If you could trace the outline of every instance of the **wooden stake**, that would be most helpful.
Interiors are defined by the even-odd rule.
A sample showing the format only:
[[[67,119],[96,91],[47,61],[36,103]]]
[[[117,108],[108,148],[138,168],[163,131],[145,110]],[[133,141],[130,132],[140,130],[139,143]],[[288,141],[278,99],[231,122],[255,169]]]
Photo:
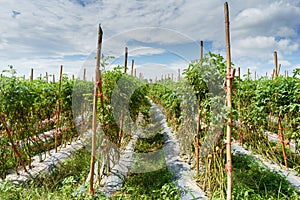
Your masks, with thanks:
[[[274,77],[277,77],[278,75],[278,64],[277,53],[278,52],[274,51]]]
[[[282,149],[285,165],[287,172],[288,170],[288,165],[286,152],[285,148],[284,135],[282,131],[282,129],[281,118],[279,114],[278,117],[278,136],[282,145]]]
[[[52,82],[55,83],[55,75],[53,74],[52,78],[53,76],[53,78]]]
[[[134,75],[136,78],[136,73],[137,73],[136,69],[134,69]]]
[[[33,68],[31,68],[31,70],[30,81],[33,81]]]
[[[180,79],[180,69],[178,69],[178,82]]]
[[[16,155],[24,170],[24,171],[28,173],[28,169],[27,171],[26,166],[15,144],[14,143],[13,139],[12,137],[13,133],[8,127],[4,118],[5,117],[1,115],[1,112],[0,114],[0,119],[1,123],[6,131],[8,137],[15,154],[16,154]]]
[[[124,66],[124,74],[128,73],[127,72],[127,65],[128,53],[128,49],[129,48],[125,47],[125,53]]]
[[[119,149],[121,147],[122,137],[123,139],[123,134],[124,118],[125,118],[124,113],[125,112],[124,109],[123,107],[121,111],[120,124],[119,136],[118,145]],[[124,74],[126,74],[127,66],[128,53],[128,49],[126,46],[125,50],[125,54],[124,69]],[[133,68],[133,62],[132,64],[132,70]]]
[[[254,81],[256,81],[256,70],[254,73]]]
[[[133,76],[134,64],[134,59],[132,59],[131,70],[131,76]]]
[[[86,68],[84,68],[83,77],[84,82],[86,79]]]
[[[97,50],[97,56],[95,74],[95,84],[94,89],[93,108],[92,128],[92,149],[91,153],[90,172],[90,193],[94,194],[95,193],[93,183],[94,185],[94,173],[96,157],[96,145],[97,117],[97,109],[98,95],[99,83],[100,85],[102,81],[100,78],[100,67],[101,51],[102,39],[103,33],[100,23],[99,25],[98,37]],[[102,95],[102,91],[100,91],[100,96]]]
[[[200,60],[204,59],[203,58],[203,41],[200,41]]]
[[[279,76],[281,68],[281,64],[279,64],[278,67],[277,72],[277,76]]]
[[[199,174],[200,157],[200,139],[201,133],[200,135],[201,127],[201,112],[200,103],[200,99],[199,97],[197,98],[198,108],[197,124],[196,141],[195,151],[196,161],[196,170],[198,176]]]
[[[59,117],[60,119],[61,106],[61,102],[60,98],[61,92],[62,76],[62,73],[63,67],[61,64],[60,69],[60,75],[59,82],[58,95],[57,106],[56,121],[57,119],[56,124],[55,141],[55,151],[57,154],[57,149],[59,137],[60,131],[59,129],[60,125],[59,123],[60,121]]]
[[[228,118],[226,130],[227,130],[226,139],[226,168],[225,166],[227,173],[227,200],[231,200],[232,198],[232,168],[231,147],[231,138],[232,126],[231,128],[232,122],[232,83],[233,75],[231,71],[231,61],[230,42],[230,38],[229,19],[229,15],[228,4],[226,1],[224,4],[225,25],[226,50],[226,56],[227,64],[226,62],[227,70],[226,80],[227,84],[227,100]]]
[[[240,84],[241,77],[240,74],[240,67],[238,67],[238,84]]]
[[[248,67],[247,77],[249,81],[250,78],[250,69]]]
[[[48,72],[46,72],[46,81],[48,84]]]

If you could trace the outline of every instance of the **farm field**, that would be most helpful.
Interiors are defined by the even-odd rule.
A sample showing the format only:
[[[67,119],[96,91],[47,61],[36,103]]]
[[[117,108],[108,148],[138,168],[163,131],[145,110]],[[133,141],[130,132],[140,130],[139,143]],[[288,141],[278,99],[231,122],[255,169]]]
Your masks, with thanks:
[[[200,44],[200,59],[190,60],[187,68],[177,74],[162,75],[160,79],[145,79],[142,73],[135,75],[133,60],[130,72],[128,65],[128,47],[125,48],[124,64],[107,69],[111,57],[102,54],[102,28],[99,24],[95,71],[91,80],[86,78],[86,68],[80,78],[70,77],[63,73],[63,66],[60,67],[60,75],[58,81],[51,74],[34,78],[31,70],[31,77],[18,76],[15,68],[11,66],[1,72],[0,83],[0,199],[168,199],[245,199],[295,200],[300,199],[300,68],[295,68],[292,74],[280,72],[276,50],[274,54],[274,69],[271,75],[258,76],[249,70],[247,74],[241,74],[241,69],[231,62],[229,28],[228,4],[224,3],[225,21],[226,59],[219,53],[208,52],[203,55],[202,40]]]
[[[101,134],[113,142],[108,150],[111,168],[107,169],[107,153],[97,154],[98,166],[101,162],[103,172],[98,176],[104,178],[118,161],[118,155],[132,138],[134,132],[138,130],[140,139],[135,142],[135,151],[142,153],[152,152],[162,148],[163,142],[162,128],[159,128],[163,118],[157,118],[155,112],[150,112],[151,104],[150,99],[162,108],[168,125],[177,139],[180,151],[180,156],[196,174],[197,186],[205,193],[207,197],[215,199],[224,197],[226,185],[226,164],[224,158],[225,152],[224,132],[210,136],[219,127],[223,127],[226,123],[222,116],[212,116],[212,105],[221,105],[218,109],[224,109],[224,96],[222,83],[211,91],[222,91],[211,100],[208,88],[204,81],[213,78],[223,80],[224,60],[221,56],[209,53],[200,61],[193,61],[185,72],[186,76],[177,81],[169,79],[163,80],[153,83],[149,83],[122,73],[122,67],[103,73],[103,93],[106,98],[104,104],[109,106],[109,95],[114,96],[118,79],[122,81],[117,90],[123,90],[125,100],[130,102],[129,109],[129,115],[119,115],[117,119],[127,121],[129,116],[133,121],[124,123],[122,138],[113,110],[104,110],[104,116],[107,121],[103,120],[101,105],[97,116],[109,128],[102,130]],[[233,83],[234,90],[233,97],[234,112],[232,116],[234,121],[232,141],[234,145],[238,145],[253,152],[253,154],[245,155],[238,153],[233,155],[233,194],[236,198],[263,199],[298,199],[299,186],[291,184],[282,173],[274,172],[252,155],[258,154],[264,159],[270,160],[278,165],[284,171],[288,168],[299,177],[299,93],[299,87],[300,81],[296,72],[293,77],[280,76],[273,79],[262,77],[257,80],[253,80],[247,76],[243,78],[235,76]],[[2,75],[1,80],[1,102],[10,101],[10,104],[2,104],[1,111],[2,115],[1,128],[1,152],[3,156],[1,168],[3,181],[8,174],[24,170],[21,166],[23,160],[26,169],[30,170],[30,162],[35,155],[40,155],[40,163],[49,155],[49,150],[55,148],[55,140],[56,130],[64,130],[59,132],[58,152],[66,143],[70,144],[82,136],[83,132],[91,128],[90,118],[82,116],[90,116],[92,105],[92,81],[62,79],[61,85],[43,80],[24,80],[20,77]],[[134,165],[149,172],[143,173],[136,173],[133,167],[119,192],[113,193],[116,198],[129,199],[137,195],[147,198],[162,198],[169,194],[174,198],[180,198],[180,190],[174,181],[176,176],[167,166],[166,161],[158,153],[155,157],[135,158]],[[86,169],[76,171],[77,167],[71,172],[63,176],[59,174],[66,170],[64,162],[51,176],[40,175],[20,188],[12,185],[6,181],[2,182],[1,196],[5,197],[8,193],[24,191],[18,194],[25,198],[28,195],[46,195],[42,198],[50,197],[55,192],[61,192],[58,198],[66,198],[78,190],[88,176],[88,161],[77,165]],[[199,136],[200,146],[195,146],[199,112],[202,122]],[[55,189],[49,186],[40,186],[41,179],[57,181]],[[57,114],[58,98],[61,98],[60,120],[54,119]],[[277,135],[279,130],[281,134],[276,141],[267,139],[270,133]],[[85,144],[88,149],[82,150],[85,154],[85,159],[89,160],[89,138]],[[219,77],[210,77],[206,76],[213,70],[220,70]],[[224,120],[215,124],[211,123],[214,117]],[[66,163],[77,166],[72,156],[71,160]],[[73,102],[77,109],[72,109],[72,97],[77,101]],[[148,182],[153,176],[153,181],[161,180],[161,183]],[[149,190],[158,191],[158,193],[142,193]],[[61,93],[57,95],[57,88],[62,86]],[[116,104],[122,111],[122,106],[119,100]],[[289,146],[292,142],[296,145],[292,150]],[[106,198],[104,194],[99,191],[100,198]],[[135,184],[142,184],[140,191],[133,188],[140,188]],[[158,188],[147,188],[158,183]],[[45,108],[43,113],[33,111]],[[197,160],[197,148],[199,148],[199,163]],[[76,126],[78,119],[85,120]],[[132,85],[139,90],[131,91]],[[85,109],[80,110],[78,105],[82,105]],[[255,176],[259,177],[260,182],[256,182]],[[197,97],[202,99],[197,105]],[[100,136],[97,142],[104,141]],[[198,162],[200,171],[196,171]],[[80,173],[79,177],[72,173]],[[87,183],[84,190],[88,191]],[[13,67],[8,72],[13,73]],[[20,156],[17,158],[16,149]],[[51,129],[53,133],[47,135]],[[165,177],[165,180],[156,177]],[[165,188],[165,193],[160,187]],[[15,143],[15,149],[11,147]],[[192,94],[186,90],[191,90]]]

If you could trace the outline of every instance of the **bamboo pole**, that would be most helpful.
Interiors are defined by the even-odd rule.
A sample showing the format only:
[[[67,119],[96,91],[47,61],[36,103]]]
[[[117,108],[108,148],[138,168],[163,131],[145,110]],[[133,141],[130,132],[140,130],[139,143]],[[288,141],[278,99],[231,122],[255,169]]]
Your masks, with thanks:
[[[131,76],[133,76],[134,66],[134,59],[132,59],[131,68]]]
[[[248,81],[250,78],[250,69],[248,68],[247,75]]]
[[[287,172],[288,170],[288,165],[286,152],[285,148],[284,135],[282,131],[282,129],[281,118],[279,114],[278,115],[278,136],[282,145],[282,149],[285,165]]]
[[[94,186],[94,174],[96,155],[96,140],[97,120],[97,111],[98,93],[99,85],[102,84],[102,80],[100,70],[101,49],[103,32],[100,23],[99,25],[98,36],[96,65],[95,72],[95,84],[94,89],[93,108],[92,128],[92,149],[91,153],[90,172],[90,193],[94,194],[95,193]],[[101,85],[100,87],[100,97],[102,96]],[[103,103],[101,99],[101,104]]]
[[[233,76],[231,70],[231,61],[230,42],[230,38],[229,19],[229,15],[228,4],[226,1],[224,4],[225,25],[226,50],[226,59],[227,73],[226,77],[227,87],[227,100],[228,118],[226,130],[226,160],[227,181],[227,200],[231,200],[232,198],[232,162],[231,151],[231,147],[232,117],[232,82]]]
[[[200,103],[200,99],[199,97],[197,98],[198,108],[197,124],[196,141],[195,148],[196,164],[196,169],[197,175],[199,175],[199,171],[200,157],[200,139],[201,123],[201,112]]]
[[[277,77],[278,75],[278,62],[277,53],[278,52],[274,51],[274,77]]]
[[[15,144],[14,143],[12,136],[13,134],[12,132],[8,127],[4,118],[4,116],[0,115],[1,125],[2,123],[7,134],[12,147],[14,152],[16,155],[24,170],[24,171],[28,173],[28,171],[24,162]]]
[[[254,81],[256,81],[256,77],[257,75],[255,70],[254,75]]]
[[[31,68],[30,81],[33,81],[33,68]]]
[[[123,107],[121,111],[120,122],[120,127],[119,134],[118,147],[122,146],[121,145],[122,140],[123,136],[123,132],[124,120],[124,109]],[[128,49],[129,48],[125,47],[125,51],[124,64],[124,74],[126,74],[127,66],[128,53]]]
[[[239,66],[238,68],[238,84],[240,84],[241,77],[240,68]]]
[[[135,68],[134,71],[134,77],[138,76],[137,75],[136,76],[137,72]]]
[[[180,79],[180,69],[178,69],[178,82]]]
[[[46,72],[46,81],[48,84],[48,72]]]
[[[272,80],[275,78],[276,74],[276,70],[274,69],[273,68],[272,76]]]
[[[203,41],[200,41],[200,60],[202,60],[203,56]]]
[[[124,66],[124,74],[128,73],[127,72],[127,65],[128,53],[128,49],[129,48],[125,47],[125,53]]]
[[[53,74],[52,78],[53,76],[53,78],[52,82],[55,83],[55,75]]]
[[[63,67],[61,64],[60,69],[60,75],[59,82],[58,95],[57,99],[58,97],[57,105],[56,120],[57,120],[56,123],[55,141],[55,151],[57,154],[57,149],[59,137],[60,130],[59,129],[60,124],[58,123],[60,123],[60,119],[58,118],[60,118],[61,106],[61,102],[60,98],[61,92],[62,76],[62,73]]]
[[[278,67],[277,72],[277,76],[279,76],[281,68],[281,64],[279,64]]]
[[[86,68],[84,68],[83,77],[84,82],[86,79]]]

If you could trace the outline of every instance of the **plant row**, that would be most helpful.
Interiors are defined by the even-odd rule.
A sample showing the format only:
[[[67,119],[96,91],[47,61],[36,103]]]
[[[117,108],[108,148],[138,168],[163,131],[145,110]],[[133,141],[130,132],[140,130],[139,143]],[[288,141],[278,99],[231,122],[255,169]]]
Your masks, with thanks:
[[[201,60],[192,61],[184,72],[184,78],[177,82],[166,79],[150,85],[149,96],[157,103],[163,106],[168,117],[169,123],[174,129],[181,144],[181,148],[182,154],[188,154],[190,161],[197,168],[200,161],[206,170],[199,170],[198,174],[201,181],[206,180],[206,177],[214,178],[216,181],[208,187],[204,185],[203,189],[210,195],[218,193],[221,198],[225,198],[226,184],[226,170],[224,152],[226,145],[224,141],[225,134],[225,130],[227,123],[227,108],[225,104],[226,92],[226,75],[225,70],[226,62],[221,55],[209,53]],[[296,148],[299,148],[299,140],[300,128],[299,124],[300,98],[300,82],[296,70],[293,77],[286,77],[280,76],[272,79],[267,77],[262,77],[257,80],[250,79],[250,73],[243,78],[234,75],[233,84],[233,123],[229,125],[233,126],[233,135],[232,142],[240,143],[255,150],[276,162],[299,170],[299,155],[290,150],[288,143],[293,139],[296,143]],[[278,134],[278,142],[273,142],[268,140],[268,133]],[[219,159],[210,159],[215,156]]]

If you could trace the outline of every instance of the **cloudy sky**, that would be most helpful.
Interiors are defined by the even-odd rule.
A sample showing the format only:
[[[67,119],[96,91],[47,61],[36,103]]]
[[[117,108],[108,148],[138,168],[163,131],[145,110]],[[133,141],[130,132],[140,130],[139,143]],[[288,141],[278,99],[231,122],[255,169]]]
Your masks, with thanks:
[[[19,75],[29,75],[30,68],[34,68],[35,76],[47,73],[58,74],[60,65],[64,65],[64,73],[71,75],[79,76],[84,67],[93,69],[95,64],[94,56],[96,48],[98,26],[100,22],[104,32],[103,54],[115,56],[115,59],[111,60],[111,65],[123,64],[124,49],[127,45],[129,52],[129,66],[134,58],[137,69],[149,75],[155,72],[159,75],[176,72],[178,68],[182,69],[186,67],[189,61],[199,58],[199,41],[204,40],[204,52],[210,51],[225,55],[224,11],[224,1],[218,0],[178,0],[174,1],[148,0],[123,1],[119,0],[36,0],[0,0],[0,70],[7,69],[7,65],[13,65],[17,70]],[[271,72],[273,67],[273,52],[277,50],[282,69],[290,72],[300,65],[299,48],[300,20],[300,0],[234,0],[228,1],[230,9],[232,60],[236,67],[241,67],[243,73],[249,68],[261,75]]]

